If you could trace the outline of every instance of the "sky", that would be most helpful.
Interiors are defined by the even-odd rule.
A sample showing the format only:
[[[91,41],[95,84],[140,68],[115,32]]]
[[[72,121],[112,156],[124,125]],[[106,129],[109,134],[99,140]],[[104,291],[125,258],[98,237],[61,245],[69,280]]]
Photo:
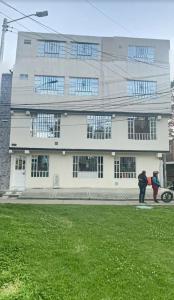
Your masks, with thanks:
[[[77,0],[36,0],[32,1],[26,0],[3,0],[26,14],[34,13],[37,11],[48,10],[49,16],[37,19],[61,33],[68,34],[106,36],[125,36],[164,39],[169,39],[171,43],[170,59],[171,65],[171,81],[174,77],[174,1],[170,0],[151,0],[136,0]],[[13,27],[12,32],[7,32],[5,39],[5,49],[4,62],[0,66],[0,73],[5,72],[13,68],[15,61],[15,56],[17,37],[17,31],[27,31],[20,24],[27,26],[31,31],[40,32],[47,32],[41,26],[30,20],[27,19],[22,21],[13,23]],[[20,14],[2,4],[0,0],[0,23],[1,25],[5,14],[9,20],[10,18],[15,19],[20,17]]]

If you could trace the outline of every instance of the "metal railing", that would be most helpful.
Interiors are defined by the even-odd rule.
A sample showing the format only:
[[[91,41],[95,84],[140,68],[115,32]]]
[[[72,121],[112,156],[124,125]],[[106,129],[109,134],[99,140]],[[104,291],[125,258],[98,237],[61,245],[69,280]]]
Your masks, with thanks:
[[[156,134],[152,133],[129,133],[128,135],[128,139],[141,140],[155,140],[156,138]]]
[[[115,174],[115,178],[136,178],[136,172],[116,172]]]

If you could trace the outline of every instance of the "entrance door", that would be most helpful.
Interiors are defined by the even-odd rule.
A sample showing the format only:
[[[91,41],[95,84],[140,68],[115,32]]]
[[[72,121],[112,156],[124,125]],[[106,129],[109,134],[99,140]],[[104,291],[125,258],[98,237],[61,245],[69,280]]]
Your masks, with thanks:
[[[25,176],[26,162],[25,157],[21,156],[17,156],[19,157],[16,157],[15,163],[14,178],[13,183],[14,189],[20,190],[24,190],[25,188]]]

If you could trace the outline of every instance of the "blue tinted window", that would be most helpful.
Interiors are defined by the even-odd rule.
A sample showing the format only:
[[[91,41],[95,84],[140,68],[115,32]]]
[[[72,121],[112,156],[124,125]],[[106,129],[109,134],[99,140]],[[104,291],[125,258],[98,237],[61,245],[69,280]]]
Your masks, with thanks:
[[[39,94],[43,94],[58,95],[64,95],[64,77],[52,76],[41,76],[36,75],[35,78],[35,92]]]
[[[99,91],[99,80],[95,78],[81,78],[77,77],[79,78],[70,78],[70,95],[79,95],[83,96],[88,95],[98,95]]]

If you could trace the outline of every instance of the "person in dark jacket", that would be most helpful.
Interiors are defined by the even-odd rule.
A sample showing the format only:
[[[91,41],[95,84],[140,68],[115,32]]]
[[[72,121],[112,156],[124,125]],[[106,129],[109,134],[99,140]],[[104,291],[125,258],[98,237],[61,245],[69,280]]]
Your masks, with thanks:
[[[139,174],[138,179],[139,191],[140,189],[139,197],[139,201],[140,203],[144,203],[144,201],[146,189],[148,182],[146,175],[146,171],[142,171],[142,172],[143,173]]]
[[[153,198],[154,202],[158,203],[157,197],[158,193],[158,190],[160,186],[160,183],[158,179],[158,172],[156,171],[153,172],[152,182],[153,196]]]

